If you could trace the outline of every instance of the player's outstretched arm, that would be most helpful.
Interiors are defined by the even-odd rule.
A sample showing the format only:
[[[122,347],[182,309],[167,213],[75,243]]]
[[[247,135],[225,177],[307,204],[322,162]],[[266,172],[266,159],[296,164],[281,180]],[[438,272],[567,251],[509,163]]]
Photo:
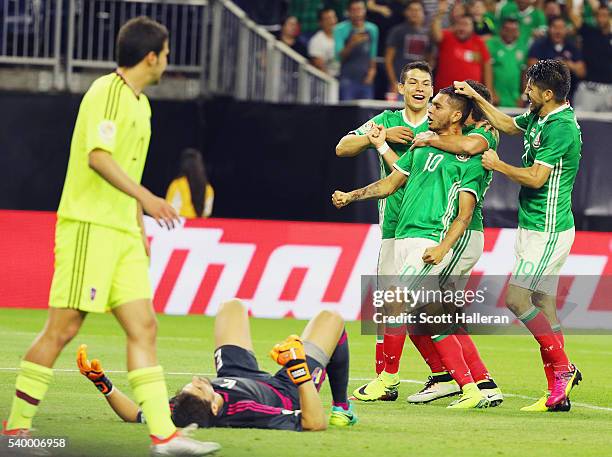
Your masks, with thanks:
[[[116,388],[105,374],[98,359],[88,360],[87,355],[87,345],[81,344],[77,352],[77,365],[81,374],[88,378],[105,397],[107,402],[118,416],[126,422],[138,422],[139,409],[136,403]]]
[[[454,81],[455,92],[459,94],[465,95],[474,100],[474,101],[483,112],[485,116],[493,126],[502,132],[511,135],[515,135],[523,132],[514,124],[513,118],[502,112],[486,100],[472,88],[469,84],[464,81]]]
[[[427,248],[424,253],[422,258],[425,263],[437,265],[443,260],[446,255],[459,239],[465,232],[471,221],[476,202],[476,197],[470,191],[461,191],[459,194],[459,208],[457,217],[453,221],[445,237],[438,246]]]
[[[95,171],[104,179],[119,190],[136,199],[142,206],[145,212],[155,219],[161,227],[163,222],[168,228],[173,228],[179,221],[178,215],[175,209],[163,199],[156,196],[143,186],[133,181],[113,159],[111,154],[101,149],[95,149],[89,153],[88,161],[89,167]]]
[[[482,162],[483,167],[489,170],[500,172],[513,181],[523,186],[535,189],[541,188],[547,181],[552,171],[552,168],[536,163],[530,167],[516,167],[508,164],[501,160],[495,151],[491,150],[487,150],[483,155]]]
[[[422,132],[416,136],[410,149],[412,150],[418,147],[431,146],[447,152],[459,155],[463,154],[472,156],[483,153],[489,146],[487,142],[482,136],[474,135],[444,135],[440,136],[432,132]]]
[[[373,199],[380,199],[385,198],[397,191],[402,186],[406,183],[407,176],[395,170],[390,175],[365,187],[347,193],[336,190],[332,196],[332,203],[338,209],[348,205],[352,202]]]

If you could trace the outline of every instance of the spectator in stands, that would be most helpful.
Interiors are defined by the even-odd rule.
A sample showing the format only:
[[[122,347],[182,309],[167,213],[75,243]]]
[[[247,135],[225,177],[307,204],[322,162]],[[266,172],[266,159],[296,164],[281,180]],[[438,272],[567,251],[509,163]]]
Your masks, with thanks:
[[[367,20],[375,24],[379,29],[379,55],[383,55],[385,48],[382,44],[386,43],[388,34],[393,27],[403,22],[403,12],[406,5],[406,0],[367,0]]]
[[[492,18],[487,15],[487,9],[484,0],[473,0],[469,5],[469,13],[474,22],[474,32],[485,41],[495,34],[495,24]]]
[[[559,16],[563,16],[561,6],[556,0],[546,0],[544,4],[544,9],[543,7],[544,14],[548,22],[551,18]]]
[[[499,105],[503,107],[512,107],[523,106],[521,101],[523,75],[526,65],[528,50],[527,44],[523,41],[519,39],[519,23],[517,19],[512,17],[504,19],[499,32],[499,36],[494,36],[486,42],[491,56],[493,73],[493,84],[499,101]]]
[[[450,25],[454,24],[458,19],[468,14],[468,11],[465,4],[461,1],[455,1],[452,5],[448,14],[448,20]]]
[[[205,169],[204,163],[200,152],[195,149],[189,148],[182,151],[180,161],[180,167],[178,176],[172,181],[167,190],[166,199],[177,211],[181,217],[189,218],[208,217],[212,214],[214,196],[214,191],[208,180]]]
[[[335,55],[335,46],[333,34],[333,30],[337,22],[337,17],[334,9],[330,8],[320,9],[318,14],[318,18],[320,29],[310,40],[308,46],[308,53],[311,59],[313,65],[331,76],[338,77],[340,65]]]
[[[516,0],[515,2],[511,1],[507,2],[500,10],[500,23],[507,17],[514,17],[518,19],[520,27],[520,39],[529,43],[534,39],[539,38],[545,35],[547,22],[543,11],[535,5],[535,0]]]
[[[308,57],[308,53],[305,44],[299,39],[300,31],[300,25],[298,19],[294,16],[288,16],[281,22],[281,29],[277,36],[279,40],[304,57]]]
[[[493,86],[491,59],[487,48],[483,40],[475,34],[472,18],[467,15],[457,19],[450,29],[442,30],[440,22],[444,11],[439,10],[432,24],[432,36],[435,42],[439,43],[438,60],[438,67],[435,79],[435,85],[436,91],[453,84],[453,81],[472,79],[485,84],[492,94],[492,99],[497,103],[497,98]]]
[[[347,12],[349,0],[325,0],[325,7],[334,9],[339,20],[344,20],[347,16]]]
[[[318,13],[323,7],[323,0],[289,0],[288,8],[287,12],[288,16],[293,16],[297,18],[301,26],[302,37],[307,41],[311,38],[318,28]]]
[[[429,31],[425,26],[425,15],[423,6],[421,2],[416,0],[412,0],[405,6],[404,13],[405,22],[392,28],[388,35],[386,44],[385,57],[385,67],[389,83],[389,93],[397,94],[398,77],[401,73],[401,69],[407,64],[416,61],[431,61],[432,47],[432,41]]]
[[[365,20],[366,14],[366,7],[365,0],[350,0],[348,6],[348,19],[338,24],[334,30],[334,35],[336,55],[341,62],[340,75],[340,100],[367,99],[373,98],[373,82],[376,75],[376,60],[379,32],[377,26]]]
[[[582,46],[586,70],[586,81],[579,84],[575,97],[574,107],[590,111],[612,111],[612,34],[610,22],[610,12],[607,6],[602,5],[597,9],[595,17],[597,26],[593,26],[583,23],[581,16],[571,16],[575,26],[582,39]]]
[[[567,39],[568,30],[565,21],[562,17],[557,16],[549,21],[549,28],[547,36],[536,40],[529,49],[528,58],[528,67],[540,60],[551,59],[558,59],[563,61],[568,67],[571,73],[572,81],[570,92],[568,99],[571,99],[579,80],[584,78],[586,74],[586,68],[580,50]]]

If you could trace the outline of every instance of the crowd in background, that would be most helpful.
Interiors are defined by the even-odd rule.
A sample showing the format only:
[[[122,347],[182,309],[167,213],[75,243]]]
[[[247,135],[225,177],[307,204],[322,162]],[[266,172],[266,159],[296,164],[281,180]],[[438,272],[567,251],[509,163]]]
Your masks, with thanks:
[[[610,16],[612,2],[596,0],[420,0],[264,0],[256,2],[237,0],[252,18],[276,32],[279,39],[312,62],[318,68],[339,80],[340,100],[383,98],[396,101],[398,76],[403,65],[416,60],[427,60],[434,69],[436,90],[449,85],[454,80],[474,79],[483,83],[490,89],[496,104],[507,107],[522,107],[526,102],[522,96],[525,69],[538,60],[551,58],[564,60],[572,74],[571,100],[576,108],[592,111],[612,111],[612,38]]]

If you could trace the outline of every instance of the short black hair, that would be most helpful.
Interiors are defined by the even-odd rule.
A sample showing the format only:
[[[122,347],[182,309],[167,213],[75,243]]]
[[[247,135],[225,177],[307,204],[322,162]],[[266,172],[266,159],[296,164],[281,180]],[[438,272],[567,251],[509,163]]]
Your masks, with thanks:
[[[424,6],[422,0],[408,0],[405,5],[404,10],[405,10],[410,6],[413,4],[418,4],[422,7],[424,8]]]
[[[488,88],[483,84],[477,81],[470,79],[464,81],[487,101],[491,103],[492,96]],[[477,104],[473,102],[473,107],[471,112],[472,120],[479,121],[485,118],[484,114]]]
[[[472,100],[465,95],[456,93],[453,85],[447,87],[440,90],[438,94],[444,94],[448,96],[453,104],[462,114],[460,121],[461,124],[464,124],[466,119],[467,119],[472,111],[474,104]]]
[[[551,16],[548,20],[548,27],[552,26],[553,23],[559,20],[563,21],[563,22],[565,26],[565,21],[563,17],[558,15],[554,15],[556,16]]]
[[[117,63],[119,67],[133,67],[139,63],[149,52],[153,52],[158,55],[162,50],[165,42],[168,38],[168,31],[166,27],[144,15],[130,19],[120,29],[116,39],[117,59]]]
[[[347,5],[347,9],[349,9],[353,4],[358,3],[364,3],[362,4],[366,5],[366,0],[349,0],[348,4]]]
[[[178,427],[185,427],[195,422],[201,428],[207,428],[212,426],[215,416],[212,412],[210,402],[206,400],[197,397],[189,393],[181,391],[174,397],[170,400],[171,410],[171,417],[174,424]]]
[[[331,11],[335,12],[336,11],[332,8],[328,7],[324,7],[320,9],[319,9],[317,13],[317,20],[320,21],[322,20],[323,15],[327,12]]]
[[[527,70],[526,77],[541,90],[552,90],[556,102],[562,102],[566,100],[570,89],[571,79],[570,72],[566,64],[559,60],[553,59],[539,60]]]
[[[400,75],[400,83],[403,84],[405,79],[408,72],[414,69],[417,69],[429,74],[433,81],[432,69],[429,64],[425,61],[414,61],[416,62],[411,62],[405,65],[402,69]]]

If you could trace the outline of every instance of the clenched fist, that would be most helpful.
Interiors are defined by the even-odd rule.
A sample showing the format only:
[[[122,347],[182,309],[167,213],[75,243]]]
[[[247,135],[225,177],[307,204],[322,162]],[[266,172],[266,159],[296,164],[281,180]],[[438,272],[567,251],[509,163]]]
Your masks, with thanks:
[[[353,200],[350,193],[346,193],[341,191],[336,190],[332,196],[332,202],[335,207],[339,209],[350,204]]]

